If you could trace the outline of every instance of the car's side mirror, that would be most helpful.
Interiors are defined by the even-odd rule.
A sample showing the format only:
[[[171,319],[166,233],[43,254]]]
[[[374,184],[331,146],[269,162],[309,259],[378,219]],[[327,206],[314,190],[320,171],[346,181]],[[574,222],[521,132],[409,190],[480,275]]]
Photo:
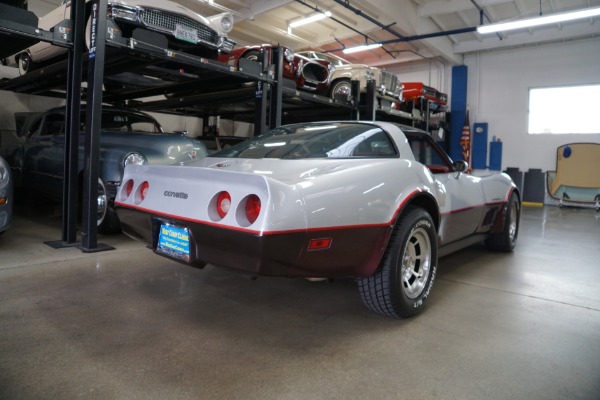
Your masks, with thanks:
[[[458,160],[453,163],[453,166],[456,173],[456,175],[457,179],[459,177],[461,173],[468,171],[469,167],[468,162],[467,162],[463,160]]]
[[[174,133],[179,135],[182,136],[188,136],[189,132],[186,130],[183,130],[179,131],[174,131]]]

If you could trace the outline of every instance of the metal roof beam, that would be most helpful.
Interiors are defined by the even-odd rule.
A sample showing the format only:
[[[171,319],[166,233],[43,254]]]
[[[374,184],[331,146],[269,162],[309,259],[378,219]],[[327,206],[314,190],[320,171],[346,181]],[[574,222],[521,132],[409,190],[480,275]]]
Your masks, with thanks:
[[[455,54],[453,51],[453,41],[447,36],[458,33],[456,31],[440,32],[439,27],[430,18],[419,18],[417,14],[418,7],[414,4],[410,2],[402,2],[401,12],[398,19],[391,25],[386,25],[379,20],[373,21],[374,18],[364,13],[360,10],[352,6],[344,0],[333,0],[337,3],[349,9],[357,15],[362,17],[384,30],[399,38],[388,41],[379,41],[382,43],[407,42],[418,40],[424,40],[421,42],[427,49],[427,50],[453,64],[460,64],[463,62],[462,55]],[[399,11],[399,5],[397,0],[379,0],[376,5],[382,15],[396,15]],[[397,27],[402,27],[402,32],[399,31]]]
[[[466,11],[475,8],[471,0],[439,0],[437,1],[429,2],[418,7],[418,16],[423,17],[429,17],[454,13],[461,11]],[[512,2],[514,0],[479,0],[478,3],[481,7],[486,7],[491,5]]]
[[[518,34],[513,34],[504,38],[503,40],[493,39],[486,39],[482,41],[472,40],[459,43],[454,46],[454,52],[458,54],[496,49],[528,45],[538,45],[545,42],[555,42],[595,36],[600,35],[600,29],[597,25],[587,25],[564,26],[562,30],[551,29],[543,32],[537,31],[532,34],[525,32]]]

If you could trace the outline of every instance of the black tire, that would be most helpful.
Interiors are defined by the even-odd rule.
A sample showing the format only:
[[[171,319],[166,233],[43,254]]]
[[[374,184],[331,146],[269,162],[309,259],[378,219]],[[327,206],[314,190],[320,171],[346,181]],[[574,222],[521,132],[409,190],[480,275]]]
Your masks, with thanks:
[[[107,234],[113,234],[121,231],[120,222],[116,212],[112,205],[109,203],[105,186],[103,181],[99,177],[98,182],[98,192],[96,200],[97,202],[97,229],[98,233]],[[80,190],[78,201],[78,218],[80,222],[82,221],[84,208],[82,191]],[[80,175],[79,187],[83,189],[83,183],[82,178]]]
[[[104,234],[112,234],[116,233],[121,232],[121,228],[119,219],[115,209],[111,206],[109,206],[106,211],[104,218],[101,222],[99,220],[98,228],[98,232]]]
[[[506,206],[506,216],[504,226],[502,232],[490,235],[485,241],[486,246],[489,250],[504,252],[512,252],[517,242],[520,220],[521,207],[517,193],[512,193]]]
[[[106,189],[103,182],[99,177],[98,182],[98,190],[97,205],[98,211],[97,228],[99,233],[108,234],[116,233],[120,231],[120,223],[116,212],[112,205],[108,201]]]
[[[243,55],[243,58],[247,59],[251,61],[259,62],[260,51],[254,50],[250,50],[252,51],[249,51]]]
[[[331,98],[335,100],[336,97],[344,100],[347,100],[351,94],[351,81],[348,79],[340,79],[335,81],[331,87],[329,93]]]
[[[17,60],[18,68],[20,75],[24,75],[29,72],[35,69],[35,64],[32,60],[30,56],[27,52],[24,52],[19,54]]]
[[[377,271],[371,276],[358,279],[358,287],[361,298],[366,307],[376,313],[393,318],[408,317],[415,315],[423,310],[435,279],[437,266],[437,233],[431,217],[426,211],[420,208],[409,206],[400,217],[390,239],[388,246]]]

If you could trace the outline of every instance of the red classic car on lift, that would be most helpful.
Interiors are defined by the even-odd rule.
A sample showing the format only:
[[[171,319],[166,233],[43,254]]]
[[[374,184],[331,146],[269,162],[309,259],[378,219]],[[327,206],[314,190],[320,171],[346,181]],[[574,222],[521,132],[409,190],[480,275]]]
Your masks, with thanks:
[[[296,54],[289,48],[282,46],[275,46],[267,44],[246,46],[233,49],[229,54],[220,54],[219,61],[232,65],[238,68],[240,59],[245,58],[254,61],[260,61],[261,53],[266,52],[267,56],[268,66],[272,68],[274,62],[273,58],[275,54],[274,47],[280,47],[284,50],[283,65],[283,77],[295,81],[297,88],[305,91],[309,91],[318,94],[325,94],[328,92],[333,66],[327,67],[311,60],[306,57]]]
[[[427,111],[427,107],[429,107],[429,111],[435,113],[445,112],[447,109],[447,94],[440,92],[434,88],[426,85],[421,82],[402,82],[403,88],[403,101],[399,103],[395,103],[394,108],[404,111],[411,112],[415,107],[421,111]]]

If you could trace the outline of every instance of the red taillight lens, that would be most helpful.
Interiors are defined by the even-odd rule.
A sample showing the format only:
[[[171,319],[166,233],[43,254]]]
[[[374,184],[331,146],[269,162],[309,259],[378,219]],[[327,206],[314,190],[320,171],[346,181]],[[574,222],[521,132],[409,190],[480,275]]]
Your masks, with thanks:
[[[149,184],[146,180],[145,182],[143,182],[140,188],[140,196],[142,201],[144,200],[146,196],[149,189]]]
[[[125,193],[127,198],[130,196],[133,190],[134,185],[134,181],[132,180],[128,180],[125,185]]]
[[[330,249],[332,242],[332,238],[321,238],[317,239],[310,239],[307,251]]]
[[[246,217],[251,224],[255,222],[259,215],[261,210],[261,203],[259,197],[255,195],[250,195],[247,199],[246,203],[245,208]]]
[[[222,218],[226,216],[230,209],[231,205],[231,197],[228,192],[221,192],[218,196],[216,206],[218,215]]]

